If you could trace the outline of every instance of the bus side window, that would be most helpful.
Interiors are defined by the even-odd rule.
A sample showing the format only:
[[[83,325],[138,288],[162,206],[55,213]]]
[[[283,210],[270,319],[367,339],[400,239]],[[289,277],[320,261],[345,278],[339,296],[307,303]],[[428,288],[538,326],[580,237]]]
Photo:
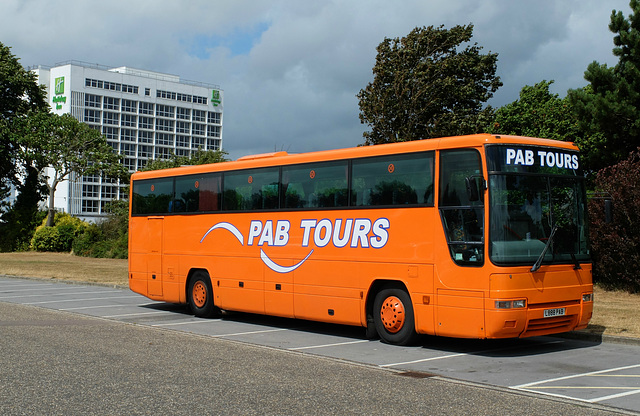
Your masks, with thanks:
[[[283,172],[284,208],[310,208],[333,207],[346,207],[349,201],[347,184],[348,170],[348,163],[344,161],[287,166],[283,167]]]
[[[157,214],[161,215],[171,212],[173,196],[173,178],[159,178],[157,179],[143,180],[134,182],[132,214],[137,215],[150,215]]]
[[[256,210],[277,209],[279,206],[279,168],[263,168],[261,169],[253,169],[226,173],[224,176],[224,187],[223,210]]]
[[[433,205],[434,152],[420,153],[377,157],[354,160],[352,168],[352,185],[353,191],[351,205],[356,206],[361,206],[427,205]]]
[[[202,212],[219,211],[221,208],[221,192],[222,174],[209,174],[201,177],[198,184],[199,193],[198,198],[198,211]]]

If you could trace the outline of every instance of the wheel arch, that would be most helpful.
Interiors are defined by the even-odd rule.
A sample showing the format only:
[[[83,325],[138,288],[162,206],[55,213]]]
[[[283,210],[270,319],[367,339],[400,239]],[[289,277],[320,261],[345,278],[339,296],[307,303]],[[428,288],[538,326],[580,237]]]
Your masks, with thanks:
[[[365,305],[365,314],[366,318],[367,326],[373,322],[373,314],[374,304],[375,298],[377,293],[386,288],[395,288],[400,289],[406,291],[409,295],[411,297],[406,284],[402,280],[386,279],[376,279],[371,284],[367,293]]]
[[[211,275],[207,269],[205,268],[192,268],[188,272],[184,287],[184,294],[186,302],[188,305],[190,302],[190,297],[188,292],[191,280],[195,274],[195,273],[199,272],[203,272],[206,273],[209,278],[210,281],[212,286],[212,291],[213,289],[213,282],[211,279]],[[215,295],[214,298],[215,300]]]

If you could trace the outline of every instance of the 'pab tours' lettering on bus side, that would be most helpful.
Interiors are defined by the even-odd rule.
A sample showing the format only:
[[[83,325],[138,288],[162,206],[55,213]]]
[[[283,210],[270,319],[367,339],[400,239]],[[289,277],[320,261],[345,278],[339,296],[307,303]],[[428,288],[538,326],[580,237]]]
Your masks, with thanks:
[[[325,247],[330,243],[337,248],[373,248],[378,249],[384,247],[388,243],[390,222],[387,218],[379,218],[373,221],[367,218],[350,218],[333,220],[323,219],[319,221],[315,219],[304,219],[300,221],[299,229],[302,234],[302,247],[309,247],[311,240],[317,248]],[[289,220],[277,220],[274,228],[273,220],[262,221],[258,220],[252,220],[247,235],[247,246],[263,246],[284,247],[289,245],[291,226]],[[214,224],[203,236],[200,241],[201,244],[211,232],[217,229],[223,229],[232,233],[244,247],[244,234],[233,224],[226,222]],[[261,248],[261,257],[264,263],[273,270],[280,273],[288,273],[302,265],[313,252],[313,248],[294,268],[277,265]]]

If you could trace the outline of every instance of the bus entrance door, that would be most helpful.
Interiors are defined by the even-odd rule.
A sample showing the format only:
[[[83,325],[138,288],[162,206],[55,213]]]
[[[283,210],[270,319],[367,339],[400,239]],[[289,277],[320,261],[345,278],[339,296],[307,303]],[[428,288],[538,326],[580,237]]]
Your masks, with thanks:
[[[148,217],[148,237],[147,241],[149,249],[147,260],[147,276],[148,294],[151,296],[163,296],[162,279],[162,262],[163,240],[163,217]]]

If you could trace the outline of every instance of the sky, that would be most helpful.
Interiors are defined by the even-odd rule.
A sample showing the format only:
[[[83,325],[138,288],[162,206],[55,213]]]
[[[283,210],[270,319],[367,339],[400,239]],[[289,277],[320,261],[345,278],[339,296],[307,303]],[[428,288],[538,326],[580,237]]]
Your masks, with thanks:
[[[363,143],[362,133],[369,128],[360,123],[357,93],[372,81],[377,47],[385,38],[403,37],[416,27],[474,24],[473,40],[486,52],[498,53],[498,74],[504,84],[487,104],[498,107],[516,100],[522,87],[553,79],[552,91],[564,98],[568,89],[579,88],[587,84],[582,75],[592,61],[614,65],[618,60],[612,55],[613,35],[608,28],[613,8],[627,15],[631,12],[628,0],[544,0],[528,1],[506,0],[384,0],[112,0],[104,2],[85,0],[3,0],[0,4],[0,42],[10,47],[23,66],[48,65],[73,60],[115,67],[124,66],[177,75],[182,79],[219,85],[224,92],[223,148],[232,160],[245,155],[285,150],[292,153],[350,147]]]

